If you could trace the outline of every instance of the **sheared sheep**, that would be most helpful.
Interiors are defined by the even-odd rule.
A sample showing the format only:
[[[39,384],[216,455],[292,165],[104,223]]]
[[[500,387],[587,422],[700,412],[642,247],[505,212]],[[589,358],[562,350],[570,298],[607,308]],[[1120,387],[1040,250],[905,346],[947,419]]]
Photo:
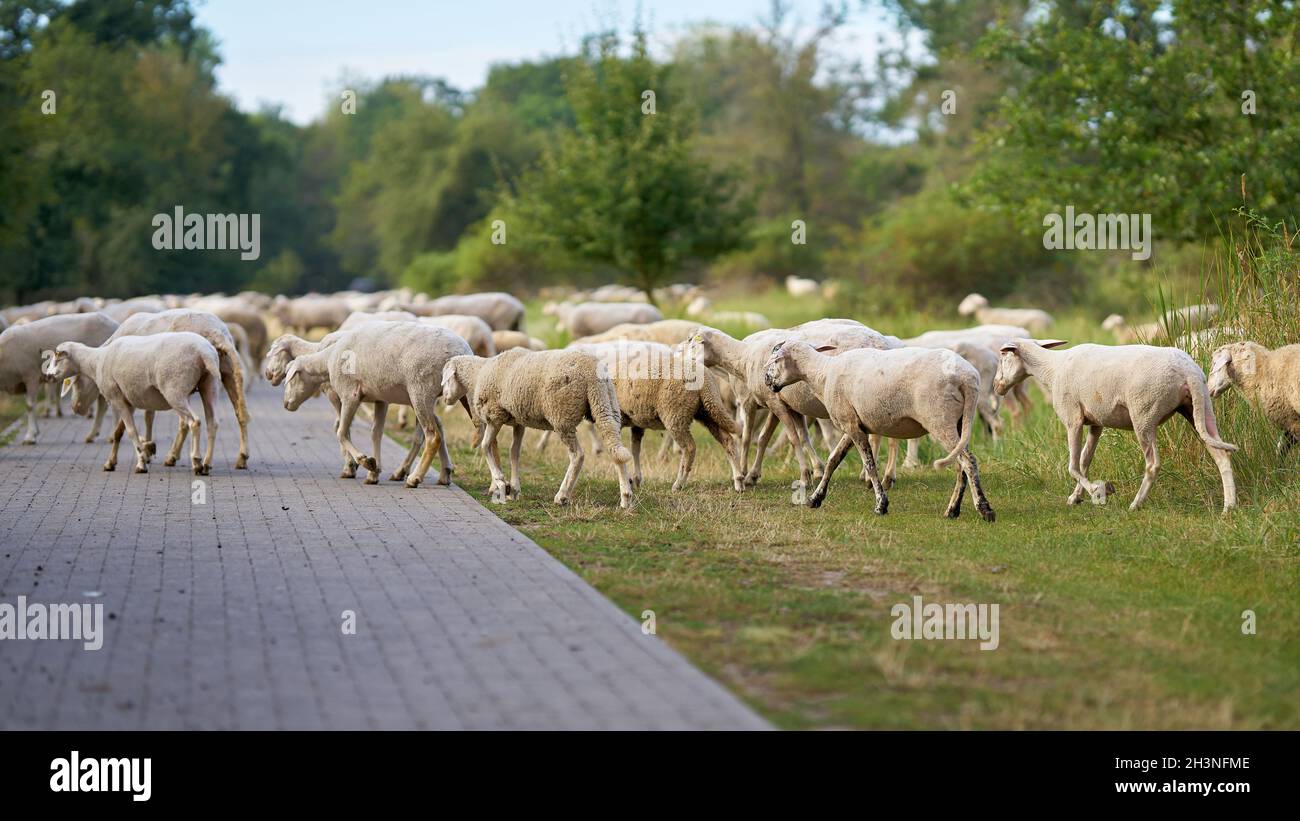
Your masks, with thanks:
[[[980,375],[970,363],[951,350],[922,348],[858,349],[827,356],[828,345],[818,348],[806,342],[792,340],[778,343],[767,358],[762,373],[766,385],[777,394],[797,383],[805,382],[824,403],[832,420],[844,434],[830,455],[819,485],[807,499],[808,507],[819,508],[826,495],[831,477],[851,445],[856,445],[876,496],[875,513],[886,514],[889,499],[878,475],[869,434],[909,440],[929,433],[949,452],[934,463],[936,468],[958,464],[958,478],[944,516],[957,518],[968,483],[982,519],[992,522],[996,516],[984,493],[975,459],[968,446],[980,391]]]
[[[275,300],[270,311],[279,321],[284,330],[305,336],[314,328],[324,328],[328,333],[339,329],[352,312],[344,300],[317,294],[309,294],[304,296],[293,298],[279,296]]]
[[[73,341],[97,347],[108,339],[118,327],[118,323],[106,315],[97,313],[55,315],[15,325],[0,333],[0,390],[13,393],[26,392],[27,429],[21,444],[34,444],[39,434],[35,410],[38,391],[46,380],[42,368],[44,355],[64,342]],[[92,436],[85,441],[91,441],[99,426],[97,422],[92,425]],[[102,419],[104,405],[101,401],[98,416]]]
[[[207,311],[217,316],[229,325],[238,325],[244,330],[248,338],[250,353],[254,361],[259,361],[266,355],[269,333],[262,312],[270,310],[272,300],[264,294],[253,295],[249,292],[245,292],[236,297],[211,296],[189,301],[184,307]]]
[[[524,331],[525,307],[521,301],[508,293],[500,292],[485,292],[465,295],[450,295],[437,298],[428,303],[430,315],[461,314],[476,316],[484,320],[492,330],[509,330]]]
[[[1236,506],[1236,492],[1229,454],[1238,448],[1220,439],[1205,375],[1187,353],[1176,349],[1141,345],[1112,346],[1085,344],[1063,351],[1052,351],[1064,341],[1019,339],[1004,343],[994,388],[1001,396],[1014,385],[1032,375],[1039,381],[1066,429],[1069,452],[1068,471],[1077,483],[1066,503],[1079,504],[1086,489],[1094,504],[1105,505],[1107,495],[1115,491],[1110,483],[1089,481],[1087,474],[1101,431],[1106,427],[1132,430],[1142,448],[1146,464],[1143,481],[1129,509],[1136,510],[1146,499],[1160,467],[1156,428],[1176,412],[1192,423],[1219,469],[1223,487],[1225,512]],[[1086,444],[1082,442],[1083,427],[1089,428]]]
[[[579,304],[551,303],[545,307],[544,312],[556,318],[559,325],[568,331],[572,338],[586,337],[602,333],[620,324],[645,324],[661,321],[663,317],[661,312],[653,306],[645,303],[625,303],[588,302]]]
[[[497,352],[491,327],[481,317],[465,314],[442,314],[428,317],[422,317],[418,321],[424,324],[445,328],[458,335],[467,342],[475,355],[486,357],[494,356]]]
[[[646,429],[665,430],[681,450],[679,469],[671,490],[678,491],[684,486],[694,463],[696,448],[690,429],[692,421],[699,421],[722,446],[731,466],[734,490],[743,491],[743,471],[735,440],[739,430],[720,394],[717,377],[684,352],[659,343],[646,341],[617,341],[612,342],[572,345],[570,349],[583,351],[597,358],[613,378],[623,422],[632,432],[633,488],[639,488],[642,481],[640,457],[643,436]]]
[[[666,319],[643,324],[637,323],[625,323],[617,325],[601,333],[575,339],[570,345],[592,344],[622,340],[641,341],[649,341],[671,346],[686,341],[701,323],[688,320]]]
[[[946,348],[955,352],[977,369],[980,377],[980,392],[977,410],[980,417],[995,443],[1001,435],[1003,427],[998,411],[998,398],[993,390],[999,359],[998,355],[984,345],[972,340],[967,339],[955,341],[944,345],[917,345],[916,347]],[[905,467],[916,467],[920,466],[919,453],[919,438],[908,439]]]
[[[160,299],[144,298],[137,298],[124,301],[115,302],[104,306],[100,311],[119,323],[138,313],[154,313],[166,310],[166,306]]]
[[[986,324],[963,329],[933,330],[903,341],[905,345],[923,347],[946,347],[951,349],[956,344],[970,342],[986,347],[996,357],[1000,357],[1001,346],[1010,339],[1027,338],[1032,336],[1027,328],[1012,325]],[[1005,398],[1014,421],[1026,418],[1032,407],[1032,401],[1028,392],[1028,382],[1016,384]]]
[[[144,336],[169,332],[191,332],[200,335],[212,345],[218,354],[220,377],[234,411],[240,431],[240,450],[234,467],[241,470],[247,468],[248,452],[247,424],[250,419],[244,393],[243,365],[233,337],[225,323],[213,314],[199,310],[182,308],[153,313],[137,313],[124,320],[105,344],[127,336]],[[92,377],[74,380],[74,411],[84,413],[90,402],[99,397]],[[145,429],[143,441],[150,456],[157,452],[152,437],[155,410],[145,409]],[[165,464],[169,466],[174,464],[188,429],[183,423],[178,429],[176,441]],[[98,433],[98,418],[90,439]]]
[[[354,310],[340,326],[338,330],[343,331],[350,330],[366,323],[380,321],[416,321],[417,317],[414,313],[402,310],[393,310],[373,312]]]
[[[615,464],[620,488],[620,507],[627,509],[632,505],[632,489],[627,467],[632,455],[620,442],[621,412],[614,383],[594,357],[581,351],[567,350],[533,352],[517,348],[488,359],[471,356],[453,357],[444,368],[442,383],[443,400],[451,402],[468,396],[475,420],[485,427],[480,442],[487,459],[492,478],[489,492],[497,502],[519,498],[519,453],[525,428],[557,431],[569,452],[569,468],[553,500],[556,505],[568,504],[585,457],[575,431],[582,420],[590,417]],[[500,466],[496,440],[501,427],[508,425],[512,427],[511,478],[508,486]]]
[[[542,341],[532,337],[523,332],[507,330],[497,330],[492,332],[493,343],[497,351],[501,352],[515,348],[523,348],[531,350],[545,350],[548,346]]]
[[[745,477],[745,484],[752,487],[759,480],[765,451],[778,422],[784,426],[788,440],[795,450],[800,472],[797,487],[807,487],[812,475],[805,454],[805,447],[819,474],[824,466],[809,437],[805,418],[827,418],[828,410],[807,386],[795,386],[779,395],[765,384],[763,373],[767,357],[776,343],[788,340],[806,341],[818,346],[833,346],[840,352],[858,348],[890,349],[900,344],[896,338],[887,337],[853,320],[822,319],[789,328],[761,331],[738,340],[716,329],[703,326],[687,342],[691,355],[699,357],[705,366],[722,368],[744,385],[745,403],[742,424],[741,455],[745,458],[757,411],[760,406],[771,412],[759,434],[754,459]],[[887,481],[892,481],[897,449],[896,443],[891,443],[890,460],[886,473]]]
[[[378,483],[383,429],[389,403],[413,406],[424,440],[419,466],[405,479],[406,487],[418,488],[430,466],[436,449],[440,460],[439,485],[450,485],[453,467],[436,407],[440,395],[443,365],[453,357],[470,354],[468,344],[448,329],[408,322],[370,323],[341,334],[337,341],[315,353],[297,357],[289,364],[284,377],[286,409],[293,411],[327,381],[341,402],[337,436],[345,456],[368,469],[367,484]],[[361,452],[349,438],[353,418],[362,401],[374,403],[374,423],[372,429],[373,458]],[[404,474],[409,465],[405,463],[399,472]]]
[[[1117,341],[1123,344],[1134,342],[1143,342],[1148,343],[1173,339],[1201,330],[1207,327],[1219,313],[1219,306],[1215,304],[1197,304],[1167,311],[1162,320],[1135,326],[1128,326],[1123,315],[1111,314],[1102,323],[1102,328],[1113,333]]]
[[[1278,456],[1285,456],[1300,438],[1300,344],[1294,344],[1270,350],[1252,341],[1244,341],[1221,346],[1213,354],[1208,386],[1211,395],[1217,397],[1235,385],[1247,399],[1258,406],[1267,418],[1281,429],[1282,433],[1277,445]]]
[[[991,308],[987,299],[980,294],[972,293],[962,300],[958,308],[959,315],[966,316],[974,315],[981,324],[1000,324],[1014,326],[1022,326],[1034,332],[1039,332],[1050,328],[1054,321],[1052,316],[1043,310],[1026,308]]]
[[[786,289],[789,295],[796,297],[807,297],[820,295],[820,285],[816,280],[792,275],[788,275],[785,280]]]
[[[146,473],[152,453],[135,428],[134,413],[137,408],[147,411],[174,410],[180,417],[181,430],[191,434],[191,461],[194,475],[209,475],[214,450],[216,430],[214,403],[221,377],[218,351],[202,336],[188,331],[155,333],[144,336],[121,336],[95,348],[78,342],[64,342],[57,346],[45,367],[45,374],[55,381],[86,374],[114,409],[116,420],[109,457],[103,468],[107,472],[115,469],[120,441],[124,430],[128,433],[136,449],[135,473]],[[200,422],[189,406],[189,395],[199,392],[208,430],[206,450],[201,461],[199,455]],[[186,436],[182,431],[175,440],[166,464],[174,464]]]

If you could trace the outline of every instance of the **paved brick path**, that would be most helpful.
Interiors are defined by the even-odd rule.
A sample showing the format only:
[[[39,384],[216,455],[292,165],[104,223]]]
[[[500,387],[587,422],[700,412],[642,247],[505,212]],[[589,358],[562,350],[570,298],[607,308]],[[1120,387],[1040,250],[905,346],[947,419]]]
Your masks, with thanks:
[[[0,447],[0,602],[100,602],[106,614],[104,647],[90,652],[74,641],[0,641],[0,729],[31,728],[648,728],[762,728],[760,718],[528,539],[458,490],[429,485],[414,491],[388,481],[373,488],[335,478],[340,462],[324,401],[315,400],[293,415],[280,408],[278,393],[261,382],[252,395],[251,470],[233,471],[236,427],[223,396],[217,450],[205,505],[193,505],[190,471],[161,466],[161,456],[175,430],[175,415],[160,416],[155,436],[161,452],[149,475],[134,475],[126,442],[116,473],[102,473],[106,444],[82,444],[87,421],[44,419],[40,445]],[[342,635],[342,611],[356,611],[357,635]],[[389,470],[401,455],[390,440],[384,450]]]

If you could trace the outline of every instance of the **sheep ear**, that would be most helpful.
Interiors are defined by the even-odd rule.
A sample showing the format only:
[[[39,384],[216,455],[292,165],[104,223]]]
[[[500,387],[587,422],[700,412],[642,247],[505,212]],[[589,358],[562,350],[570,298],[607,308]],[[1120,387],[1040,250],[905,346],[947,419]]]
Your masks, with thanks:
[[[1018,352],[1018,345],[1013,341],[1007,341],[1000,347],[1000,352]]]
[[[824,345],[826,346],[821,346],[814,349],[818,352],[823,353],[835,350],[838,348],[834,345]]]
[[[1041,347],[1046,348],[1053,348],[1068,344],[1067,340],[1036,340],[1037,344]]]
[[[65,397],[69,395],[73,388],[74,382],[74,378],[67,378],[63,380],[60,396]]]

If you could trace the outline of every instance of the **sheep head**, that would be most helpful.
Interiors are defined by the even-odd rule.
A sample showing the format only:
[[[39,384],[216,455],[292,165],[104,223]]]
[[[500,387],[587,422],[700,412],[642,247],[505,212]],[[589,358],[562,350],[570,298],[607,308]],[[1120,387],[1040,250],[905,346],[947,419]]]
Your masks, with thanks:
[[[998,370],[994,382],[994,391],[996,395],[1003,396],[1030,375],[1024,360],[1021,355],[1023,345],[1025,349],[1036,348],[1054,348],[1068,343],[1064,340],[1036,340],[1018,339],[1008,341],[1000,347]]]
[[[1234,385],[1240,383],[1242,378],[1252,376],[1257,370],[1257,358],[1251,342],[1238,342],[1221,346],[1213,352],[1211,363],[1211,370],[1207,383],[1211,396],[1217,397]]]

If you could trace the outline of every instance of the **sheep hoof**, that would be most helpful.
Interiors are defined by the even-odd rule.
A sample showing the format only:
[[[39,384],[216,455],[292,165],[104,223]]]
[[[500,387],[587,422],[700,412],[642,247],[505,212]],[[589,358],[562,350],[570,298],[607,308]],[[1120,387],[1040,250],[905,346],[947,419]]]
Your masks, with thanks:
[[[513,486],[509,488],[507,495],[507,499],[511,501],[517,500],[520,496],[521,492],[521,487]]]
[[[376,472],[378,469],[378,465],[374,457],[366,456],[360,460],[360,465],[371,472]]]
[[[808,497],[807,506],[811,509],[816,509],[821,507],[824,501],[825,495],[814,493]]]
[[[356,477],[355,469],[345,469],[340,472],[339,477],[341,479],[351,479]]]
[[[93,443],[97,437],[93,434],[89,434],[83,441],[86,443]]]
[[[377,474],[371,473],[363,480],[363,484],[370,485],[374,485],[379,483],[379,479]]]
[[[570,498],[562,494],[557,494],[554,498],[554,504],[561,506],[565,506],[569,504]]]
[[[983,520],[990,523],[996,521],[996,515],[991,507],[986,506],[979,508],[979,512]]]
[[[400,470],[395,472],[389,477],[389,481],[403,481],[406,477],[406,473]]]
[[[751,488],[757,485],[760,477],[758,474],[748,474],[744,476],[743,481],[744,486]]]
[[[110,462],[104,464],[102,469],[106,472],[111,472],[115,471],[115,463]]]
[[[33,437],[25,437],[21,442],[21,444],[26,445],[35,445],[37,440]]]
[[[152,441],[144,442],[144,448],[146,456],[151,457],[156,454],[156,443]]]
[[[896,477],[892,474],[884,476],[882,483],[882,487],[886,490],[891,489]]]
[[[247,469],[247,464],[248,458],[247,454],[240,453],[238,457],[235,464],[235,469]]]
[[[875,504],[874,513],[882,516],[887,514],[888,510],[889,504],[887,499],[882,499]]]
[[[633,506],[633,498],[632,494],[620,494],[620,507],[626,511],[630,511]]]
[[[171,467],[175,465],[177,461],[177,457],[168,457],[164,462],[164,466]]]
[[[147,465],[143,464],[137,464],[134,468],[134,472],[138,474],[143,474],[148,473]]]
[[[414,489],[418,487],[421,483],[421,479],[416,477],[412,476],[405,481],[405,486],[410,489]]]

